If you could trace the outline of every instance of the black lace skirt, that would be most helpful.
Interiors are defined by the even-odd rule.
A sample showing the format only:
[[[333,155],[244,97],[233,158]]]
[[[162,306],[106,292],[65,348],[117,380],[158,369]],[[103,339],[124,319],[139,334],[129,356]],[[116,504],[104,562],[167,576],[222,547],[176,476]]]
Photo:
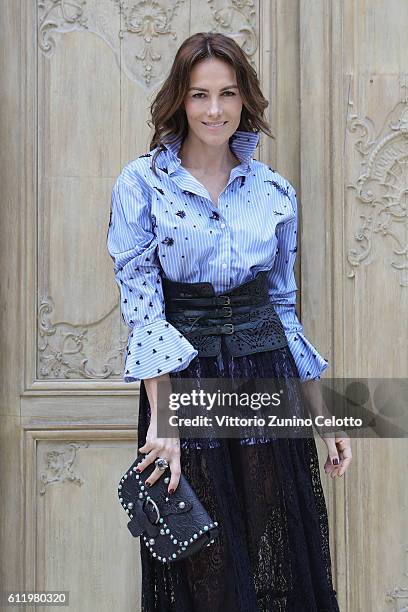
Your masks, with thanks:
[[[141,546],[142,584],[141,612],[340,612],[332,583],[327,512],[321,482],[315,442],[312,438],[216,439],[212,445],[206,441],[181,439],[181,469],[209,513],[220,524],[220,535],[211,546],[184,560],[170,564],[162,564],[153,559],[146,547]],[[279,378],[292,379],[298,376],[296,365],[288,347],[272,351],[233,358],[223,349],[218,358],[195,358],[183,372],[171,373],[171,377],[205,378],[228,377],[235,378]],[[150,417],[150,408],[143,381],[140,390],[138,445],[144,445]],[[301,395],[293,384],[293,403],[302,402]]]

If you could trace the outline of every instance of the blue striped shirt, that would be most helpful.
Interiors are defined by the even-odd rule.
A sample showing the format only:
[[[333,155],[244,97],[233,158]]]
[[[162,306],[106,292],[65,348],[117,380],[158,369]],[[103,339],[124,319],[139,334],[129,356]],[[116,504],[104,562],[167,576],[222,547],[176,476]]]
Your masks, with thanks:
[[[122,318],[131,329],[125,355],[124,382],[132,382],[184,369],[198,353],[187,339],[166,320],[161,280],[162,274],[169,279],[184,282],[211,282],[217,295],[254,278],[258,271],[267,270],[270,298],[284,326],[289,346],[297,365],[302,381],[319,377],[328,364],[304,335],[295,309],[297,288],[293,271],[297,248],[297,202],[294,187],[271,167],[251,158],[259,140],[259,133],[237,130],[230,139],[230,148],[241,163],[232,169],[227,185],[219,195],[218,206],[213,205],[208,189],[181,165],[178,155],[182,139],[168,143],[155,160],[158,178],[151,169],[151,158],[157,148],[126,164],[113,186],[111,210],[107,239],[107,248],[113,260],[115,278],[120,290]]]

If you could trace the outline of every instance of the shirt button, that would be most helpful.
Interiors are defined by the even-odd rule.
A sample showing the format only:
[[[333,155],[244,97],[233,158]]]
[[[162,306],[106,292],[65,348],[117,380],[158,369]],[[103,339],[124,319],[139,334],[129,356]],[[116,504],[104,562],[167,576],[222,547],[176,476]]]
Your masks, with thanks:
[[[221,223],[220,227],[223,229],[227,226],[226,225],[225,223]]]
[[[227,268],[227,263],[223,263],[222,266],[224,269]]]

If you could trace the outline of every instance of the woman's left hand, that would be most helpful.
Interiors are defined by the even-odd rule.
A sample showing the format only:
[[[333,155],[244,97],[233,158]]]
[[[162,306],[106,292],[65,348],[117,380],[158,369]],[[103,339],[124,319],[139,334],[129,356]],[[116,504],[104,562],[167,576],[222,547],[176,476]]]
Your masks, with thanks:
[[[339,476],[343,476],[345,472],[348,468],[352,460],[352,453],[351,449],[350,438],[346,437],[331,437],[321,436],[328,450],[328,456],[323,468],[328,476],[329,475],[333,478]]]

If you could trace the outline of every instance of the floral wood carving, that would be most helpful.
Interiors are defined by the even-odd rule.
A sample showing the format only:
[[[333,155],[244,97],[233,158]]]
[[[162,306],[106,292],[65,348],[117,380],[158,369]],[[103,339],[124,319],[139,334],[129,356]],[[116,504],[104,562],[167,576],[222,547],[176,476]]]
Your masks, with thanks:
[[[82,478],[74,473],[74,462],[76,458],[77,450],[80,448],[88,447],[89,443],[69,443],[61,449],[53,449],[45,453],[45,466],[44,470],[40,475],[41,485],[39,491],[40,495],[44,495],[46,491],[46,486],[67,481],[75,484],[81,486],[84,482]]]
[[[211,31],[219,31],[233,38],[250,58],[254,55],[258,47],[258,40],[255,28],[256,14],[255,3],[251,0],[231,0],[226,3],[215,2],[217,0],[207,0],[210,6],[211,15],[216,26]]]
[[[383,236],[387,241],[395,257],[391,263],[392,267],[399,272],[399,282],[401,286],[408,287],[408,100],[406,96],[388,115],[383,127],[379,134],[375,137],[373,124],[368,118],[360,119],[355,115],[350,116],[347,127],[350,131],[358,134],[358,139],[354,145],[364,159],[362,163],[363,170],[354,185],[347,185],[356,192],[357,200],[362,204],[363,210],[359,217],[363,220],[360,227],[353,237],[358,244],[348,251],[347,260],[352,267],[346,276],[353,279],[357,267],[364,262],[368,265],[373,259],[372,249],[375,240]]]
[[[387,592],[385,599],[388,604],[392,605],[393,612],[408,612],[408,587],[394,586],[393,589]],[[407,561],[408,558],[408,548],[405,548],[404,552],[404,556]],[[408,575],[408,571],[402,572],[406,578]],[[405,603],[400,608],[401,600],[405,600]]]
[[[84,13],[84,8],[86,4],[86,0],[38,0],[39,20],[38,33],[39,31],[38,43],[41,50],[47,55],[51,55],[55,47],[55,40],[51,34],[53,31],[61,33],[68,32],[77,29],[87,29],[87,19]]]
[[[38,0],[38,44],[43,54],[48,58],[52,57],[56,47],[55,33],[62,34],[76,30],[91,32],[101,37],[113,51],[118,67],[132,80],[143,86],[157,86],[162,80],[180,43],[181,24],[186,22],[186,18],[189,13],[189,4],[184,0],[173,0],[169,2],[161,2],[154,0],[127,1],[121,0]],[[230,0],[226,2],[207,0],[208,10],[208,21],[200,22],[200,31],[222,31],[236,41],[251,58],[257,49],[257,39],[254,26],[256,13],[253,0]],[[189,33],[187,29],[181,38],[187,37]]]
[[[88,325],[76,325],[66,322],[53,323],[50,317],[54,310],[54,303],[51,297],[44,297],[40,303],[38,317],[38,330],[39,334],[38,351],[39,370],[38,375],[40,379],[69,379],[73,378],[92,379],[105,379],[116,376],[121,376],[124,364],[124,353],[129,331],[124,325],[120,326],[124,336],[114,343],[112,338],[116,335],[113,330],[117,327],[117,305],[100,320]]]

